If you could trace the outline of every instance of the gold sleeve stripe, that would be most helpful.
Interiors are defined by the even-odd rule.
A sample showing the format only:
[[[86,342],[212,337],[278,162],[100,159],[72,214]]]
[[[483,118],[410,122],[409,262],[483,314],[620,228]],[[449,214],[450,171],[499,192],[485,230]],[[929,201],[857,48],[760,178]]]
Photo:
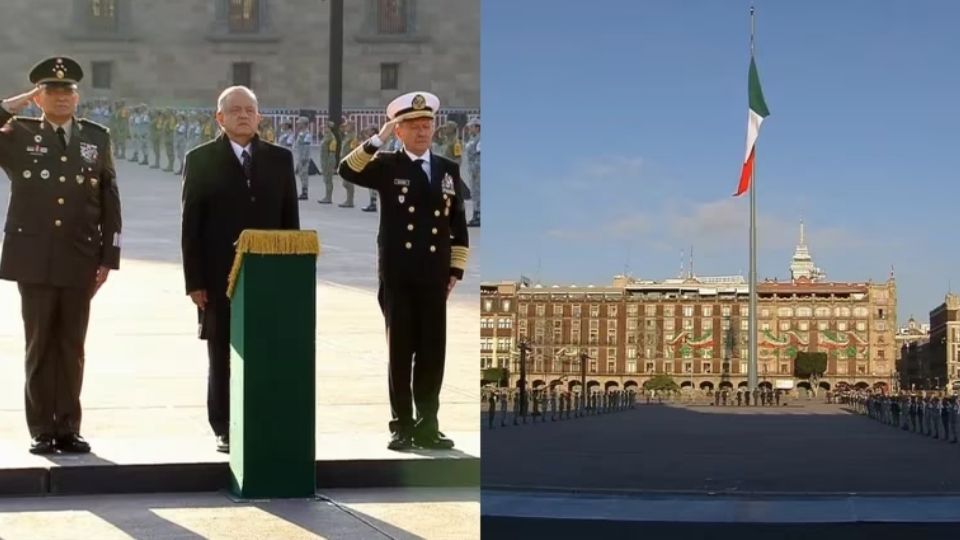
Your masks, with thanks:
[[[451,266],[464,271],[466,268],[469,252],[469,248],[461,246],[451,246]]]
[[[348,167],[355,172],[361,172],[372,159],[373,155],[365,152],[362,146],[359,146],[349,154],[345,159]]]

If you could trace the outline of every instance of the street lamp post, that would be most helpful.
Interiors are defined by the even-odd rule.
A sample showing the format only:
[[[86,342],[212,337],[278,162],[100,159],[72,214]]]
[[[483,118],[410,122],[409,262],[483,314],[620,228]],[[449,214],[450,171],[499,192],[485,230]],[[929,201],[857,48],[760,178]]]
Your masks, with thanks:
[[[526,416],[526,354],[531,350],[525,339],[517,344],[520,352],[520,367],[519,371],[520,377],[518,383],[519,383],[520,399],[520,415],[524,417]]]

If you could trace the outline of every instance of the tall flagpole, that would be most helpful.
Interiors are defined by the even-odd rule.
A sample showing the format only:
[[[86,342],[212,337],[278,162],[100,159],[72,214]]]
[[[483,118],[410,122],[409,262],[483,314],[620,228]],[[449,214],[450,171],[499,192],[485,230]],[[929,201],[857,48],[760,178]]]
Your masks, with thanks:
[[[749,343],[748,388],[752,391],[757,388],[758,379],[757,314],[757,280],[756,257],[757,244],[756,223],[756,143],[754,143],[754,160],[751,172],[750,191],[750,240],[749,283]],[[755,11],[752,5],[750,9],[751,24],[750,47],[751,59],[755,58]]]

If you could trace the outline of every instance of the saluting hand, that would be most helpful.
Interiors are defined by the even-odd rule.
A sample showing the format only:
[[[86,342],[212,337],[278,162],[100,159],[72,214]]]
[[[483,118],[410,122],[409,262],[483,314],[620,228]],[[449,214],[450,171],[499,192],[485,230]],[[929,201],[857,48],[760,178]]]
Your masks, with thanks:
[[[3,108],[13,114],[17,114],[18,113],[30,104],[34,96],[40,93],[42,87],[38,86],[33,89],[20,95],[8,98],[2,101]]]
[[[396,120],[392,120],[385,123],[378,134],[379,139],[384,143],[385,143],[393,136],[394,132],[394,128],[396,124]]]

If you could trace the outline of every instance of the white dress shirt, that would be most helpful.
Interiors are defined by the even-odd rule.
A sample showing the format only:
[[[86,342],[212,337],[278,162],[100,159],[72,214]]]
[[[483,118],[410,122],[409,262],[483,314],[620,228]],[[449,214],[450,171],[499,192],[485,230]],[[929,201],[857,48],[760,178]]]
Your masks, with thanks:
[[[242,165],[243,163],[242,153],[245,151],[250,155],[252,160],[251,142],[245,146],[241,146],[237,143],[230,139],[231,148],[232,147],[235,154]]]

